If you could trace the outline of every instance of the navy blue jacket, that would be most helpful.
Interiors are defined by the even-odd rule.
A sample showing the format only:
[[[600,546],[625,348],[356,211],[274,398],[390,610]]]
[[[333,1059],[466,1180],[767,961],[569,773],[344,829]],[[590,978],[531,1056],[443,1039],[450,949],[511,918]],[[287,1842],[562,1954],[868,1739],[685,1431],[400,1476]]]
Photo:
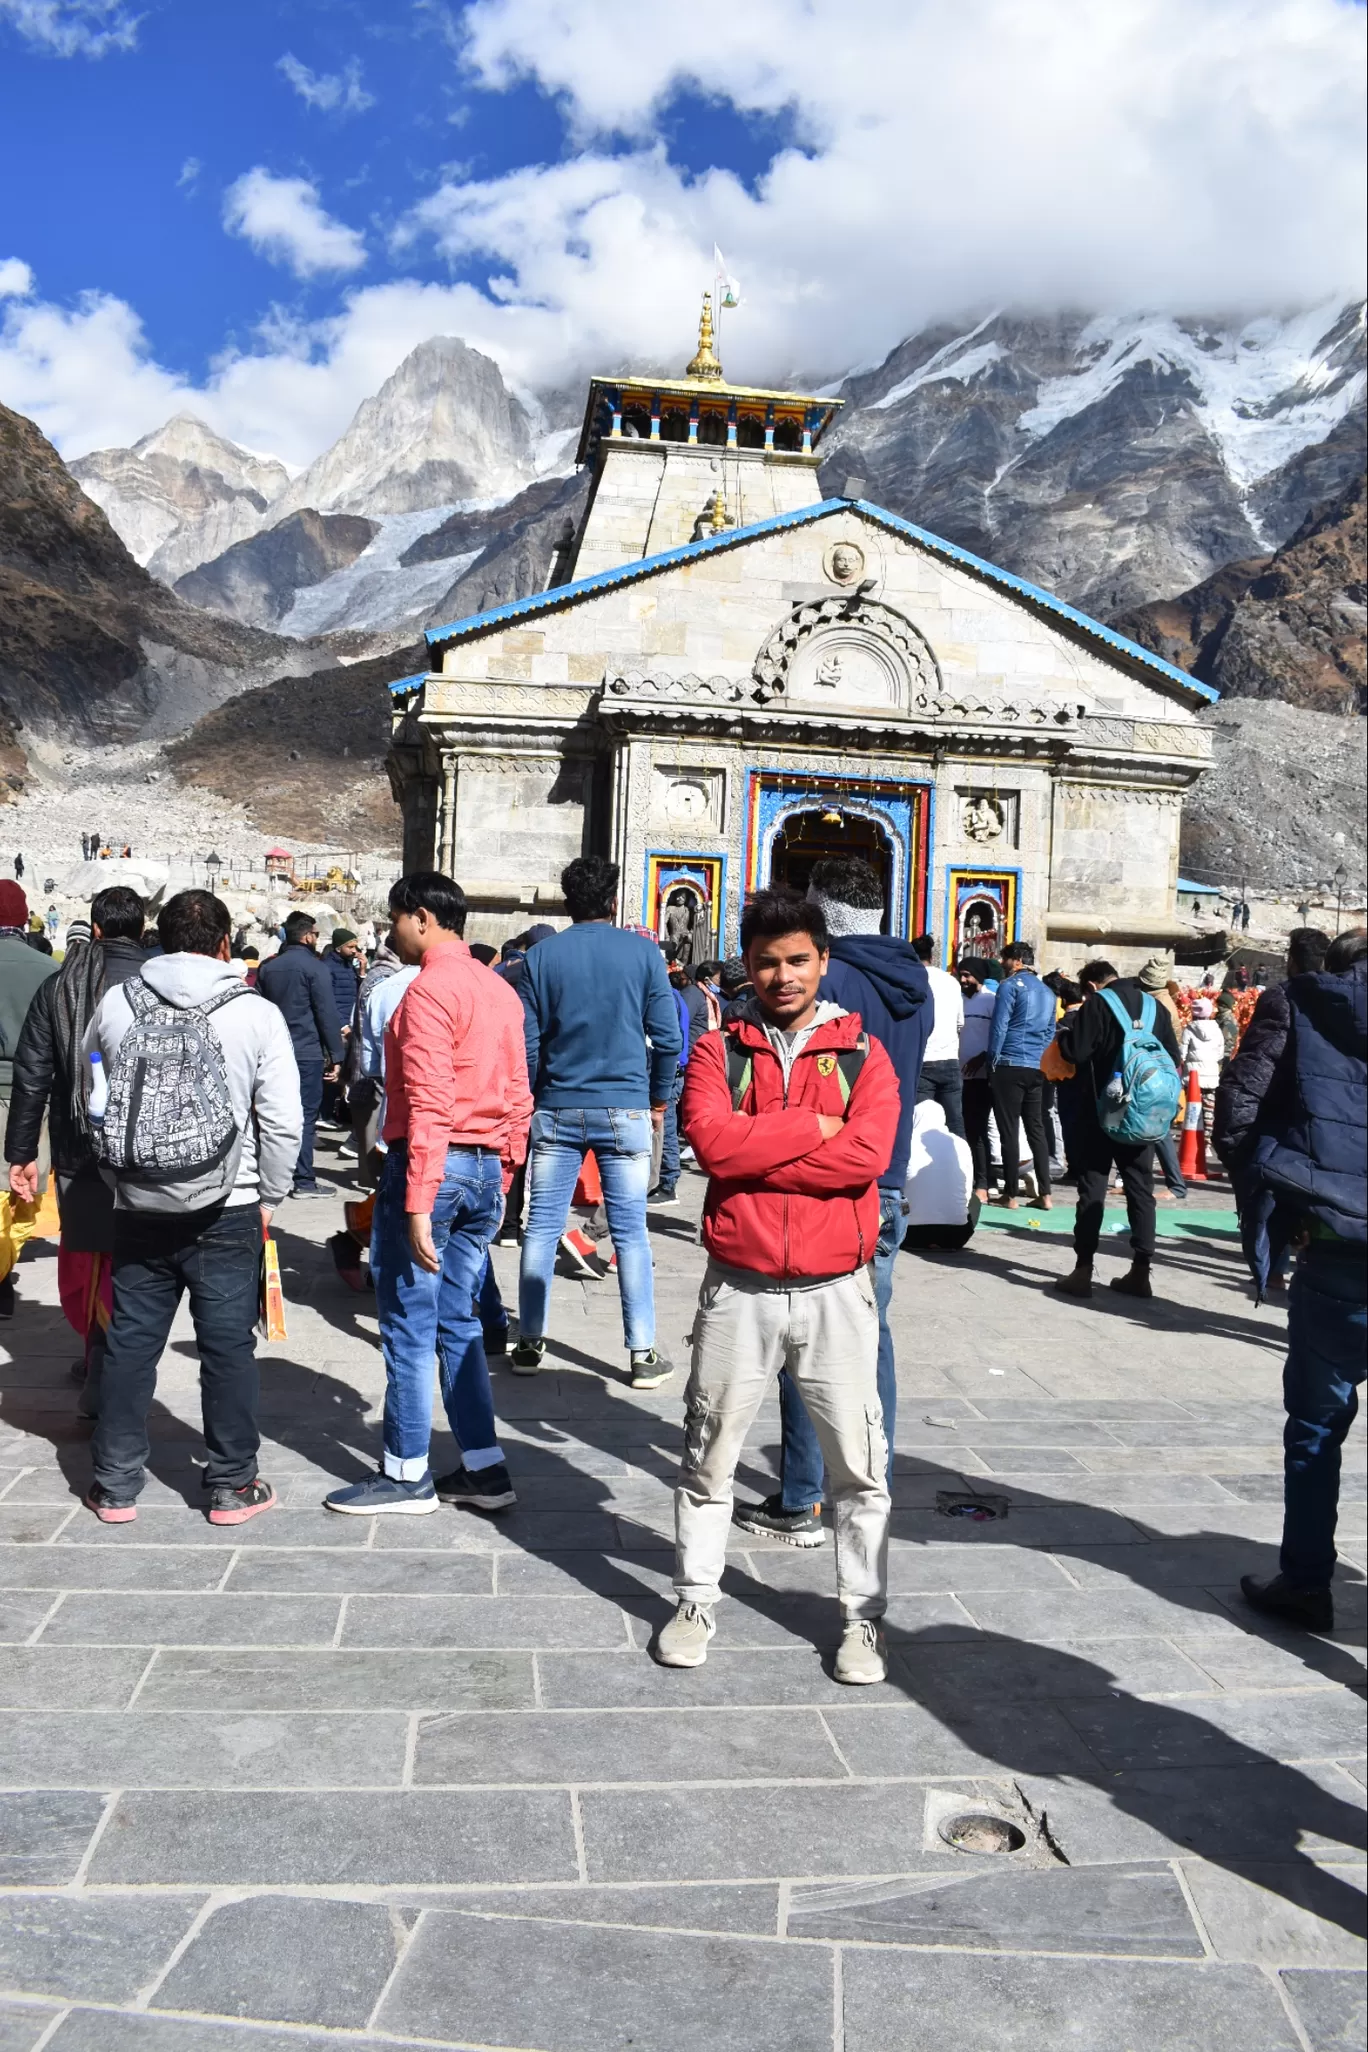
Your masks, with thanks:
[[[1314,972],[1290,978],[1284,987],[1290,1016],[1287,1039],[1263,1103],[1248,1173],[1259,1215],[1251,1247],[1248,1228],[1245,1241],[1260,1288],[1266,1281],[1268,1257],[1306,1220],[1347,1242],[1363,1246],[1368,1236],[1368,968],[1360,962],[1344,975]]]
[[[828,967],[819,995],[859,1014],[866,1031],[883,1045],[893,1064],[899,1086],[900,1115],[892,1154],[879,1188],[901,1194],[906,1181],[918,1081],[932,1017],[930,986],[923,966],[909,943],[889,934],[832,937]]]
[[[585,921],[539,943],[526,955],[521,989],[530,1080],[537,1108],[638,1109],[669,1102],[680,1064],[683,1037],[675,999],[659,948],[653,942],[602,921]]]
[[[360,981],[358,971],[351,960],[330,947],[324,951],[321,959],[328,972],[340,1024],[345,1027],[350,1025],[355,1007]]]
[[[1055,1034],[1057,1010],[1055,993],[1030,970],[1021,970],[1004,979],[997,988],[988,1052],[992,1065],[1038,1068],[1043,1053]]]
[[[277,954],[260,964],[256,987],[258,994],[275,1004],[284,1016],[298,1064],[338,1064],[344,1052],[336,1001],[328,968],[312,949],[300,942],[283,945]]]

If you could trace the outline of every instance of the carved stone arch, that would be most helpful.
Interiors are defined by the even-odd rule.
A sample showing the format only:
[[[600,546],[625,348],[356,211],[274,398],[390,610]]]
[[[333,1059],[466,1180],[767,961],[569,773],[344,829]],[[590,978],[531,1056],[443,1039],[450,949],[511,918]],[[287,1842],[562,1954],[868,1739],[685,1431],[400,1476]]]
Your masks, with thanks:
[[[856,696],[877,703],[886,698],[889,712],[907,712],[917,699],[939,696],[942,686],[939,669],[928,641],[906,617],[883,602],[855,597],[836,596],[796,606],[765,641],[752,668],[761,702],[798,690],[807,699],[828,686],[839,703]],[[858,681],[857,691],[842,690],[843,678],[848,670]]]

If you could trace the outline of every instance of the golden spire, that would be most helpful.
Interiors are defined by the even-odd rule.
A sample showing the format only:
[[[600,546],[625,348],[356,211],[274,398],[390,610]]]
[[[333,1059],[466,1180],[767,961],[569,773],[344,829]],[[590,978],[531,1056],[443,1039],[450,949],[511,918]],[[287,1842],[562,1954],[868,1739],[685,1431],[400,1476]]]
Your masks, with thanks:
[[[725,531],[731,524],[726,504],[723,486],[719,485],[713,497],[710,523],[712,532],[716,534]]]
[[[723,368],[714,351],[714,342],[711,294],[705,292],[703,298],[697,352],[687,367],[685,375],[690,379],[721,381],[724,376]]]

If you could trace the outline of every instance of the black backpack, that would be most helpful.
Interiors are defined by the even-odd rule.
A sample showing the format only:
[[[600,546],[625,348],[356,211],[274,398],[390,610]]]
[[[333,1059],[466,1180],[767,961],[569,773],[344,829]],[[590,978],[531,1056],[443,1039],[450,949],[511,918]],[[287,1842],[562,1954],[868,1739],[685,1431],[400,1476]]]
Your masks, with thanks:
[[[753,1080],[753,1061],[750,1054],[732,1034],[727,1036],[727,1079],[734,1111],[740,1111],[743,1099]],[[855,1047],[838,1052],[835,1058],[844,1108],[848,1106],[854,1086],[869,1054],[869,1035],[862,1033]]]

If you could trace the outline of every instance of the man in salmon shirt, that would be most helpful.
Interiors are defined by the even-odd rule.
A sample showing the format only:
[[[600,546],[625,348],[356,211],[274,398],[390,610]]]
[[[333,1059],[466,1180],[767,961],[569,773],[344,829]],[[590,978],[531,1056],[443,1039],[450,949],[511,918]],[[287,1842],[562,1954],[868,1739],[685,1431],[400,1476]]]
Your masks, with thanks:
[[[777,889],[756,894],[742,912],[741,943],[754,994],[720,1033],[704,1036],[688,1064],[680,1125],[709,1177],[702,1231],[709,1258],[695,1321],[681,1472],[675,1493],[678,1607],[651,1650],[663,1666],[698,1667],[707,1657],[731,1517],[734,1476],[747,1430],[782,1367],[800,1391],[821,1446],[834,1511],[837,1583],[844,1623],[834,1678],[853,1685],[882,1681],[887,1667],[881,1620],[886,1608],[888,1523],[887,1450],[877,1386],[878,1314],[871,1266],[881,1230],[878,1178],[888,1166],[901,1104],[895,1071],[883,1047],[864,1033],[859,1015],[817,997],[828,956],[826,920],[819,904]]]
[[[403,877],[389,892],[390,944],[403,961],[420,967],[385,1031],[385,1157],[372,1228],[372,1263],[387,1380],[381,1470],[360,1483],[334,1491],[324,1500],[330,1510],[357,1515],[432,1513],[443,1500],[483,1510],[503,1510],[516,1500],[496,1431],[489,1375],[474,1299],[513,1170],[524,1158],[531,1115],[521,1003],[511,987],[474,959],[463,939],[467,902],[458,884],[437,873]],[[434,1481],[429,1468],[434,1353],[438,1359],[444,1407],[463,1457],[460,1467]]]

